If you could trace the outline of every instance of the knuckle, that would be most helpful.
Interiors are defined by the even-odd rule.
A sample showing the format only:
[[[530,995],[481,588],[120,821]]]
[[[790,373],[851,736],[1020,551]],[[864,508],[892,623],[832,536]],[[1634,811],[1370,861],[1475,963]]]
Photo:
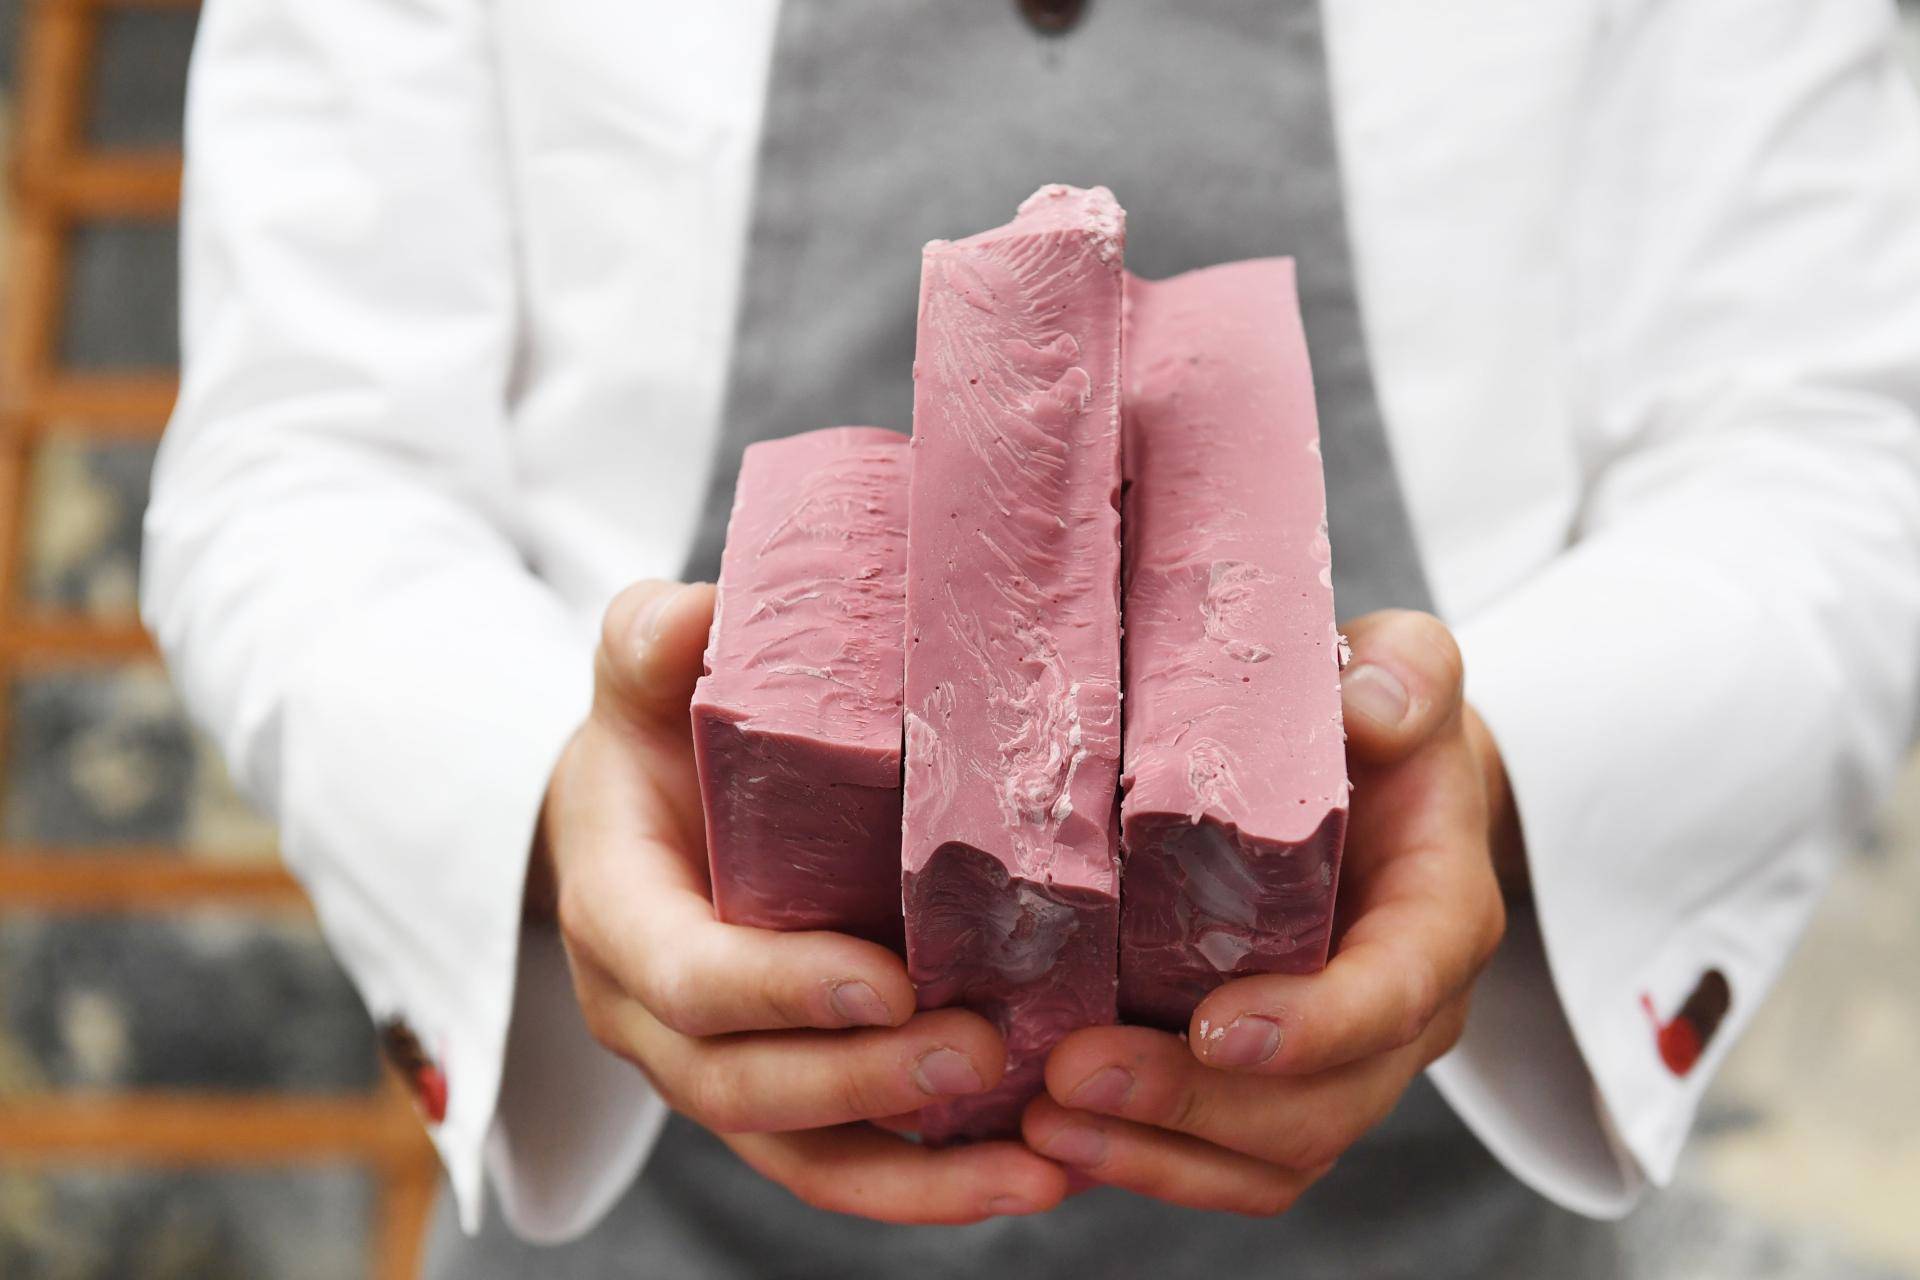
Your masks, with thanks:
[[[686,1080],[676,1075],[649,1069],[643,1065],[642,1069],[650,1084],[660,1096],[670,1110],[705,1125],[699,1113],[698,1100],[692,1095]]]
[[[1330,1165],[1342,1155],[1350,1143],[1348,1134],[1338,1125],[1320,1120],[1311,1120],[1296,1126],[1282,1142],[1272,1162],[1283,1168],[1298,1172],[1309,1172]]]
[[[771,966],[759,978],[757,995],[760,1003],[768,1012],[772,1021],[787,1027],[809,1027],[816,1021],[815,1016],[803,993],[795,989],[795,971],[782,966]]]
[[[1487,900],[1482,916],[1483,923],[1476,951],[1476,969],[1490,962],[1505,936],[1507,927],[1507,912],[1505,900],[1496,883],[1489,883],[1484,890]]]
[[[557,923],[563,937],[572,942],[579,943],[590,937],[589,928],[590,898],[579,886],[576,881],[566,880],[560,885],[556,895],[555,910]]]
[[[1232,1211],[1242,1216],[1261,1218],[1278,1216],[1290,1210],[1298,1199],[1298,1192],[1290,1184],[1275,1183],[1248,1187],[1241,1194],[1241,1202],[1231,1207]]]
[[[692,966],[682,957],[657,961],[649,967],[644,979],[644,1003],[657,1019],[670,1028],[684,1035],[699,1037],[712,1033],[711,1021],[700,998],[699,982]]]
[[[867,1119],[891,1114],[902,1110],[902,1105],[866,1073],[857,1069],[842,1072],[835,1083],[836,1099],[844,1114],[851,1119]]]
[[[1158,1109],[1162,1126],[1181,1132],[1194,1133],[1206,1127],[1212,1107],[1203,1090],[1183,1085],[1174,1091]]]
[[[1424,1033],[1438,1011],[1441,1000],[1440,981],[1432,962],[1423,956],[1409,962],[1405,969],[1402,1020],[1395,1034],[1396,1048],[1414,1043]]]
[[[624,1037],[620,1033],[615,1021],[609,1014],[605,1000],[589,998],[580,1002],[584,1023],[592,1038],[603,1047],[622,1056],[630,1056]]]
[[[687,1089],[688,1115],[715,1133],[737,1133],[751,1131],[752,1123],[745,1095],[734,1072],[711,1063],[694,1074]]]

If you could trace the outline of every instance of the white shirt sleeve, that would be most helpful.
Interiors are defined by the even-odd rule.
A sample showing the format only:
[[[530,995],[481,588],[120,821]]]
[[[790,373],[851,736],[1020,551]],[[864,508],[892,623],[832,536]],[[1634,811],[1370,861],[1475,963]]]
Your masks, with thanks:
[[[159,454],[146,532],[142,607],[194,715],[215,734],[245,791],[278,819],[286,859],[309,891],[328,939],[376,1020],[403,1019],[447,1080],[446,1117],[433,1131],[469,1230],[476,1228],[520,956],[522,890],[530,839],[552,762],[589,702],[592,633],[524,563],[506,401],[515,359],[515,269],[486,10],[477,0],[224,0],[204,7],[190,85],[184,206],[184,371],[181,398]],[[520,995],[524,1018],[560,1065],[544,1075],[556,1090],[594,1102],[592,1133],[556,1126],[536,1143],[537,1098],[502,1119],[490,1145],[504,1208],[531,1235],[575,1231],[637,1168],[662,1112],[642,1078],[586,1039],[556,947],[534,947]],[[553,1170],[595,1170],[604,1185],[584,1191]]]
[[[1706,1083],[1784,965],[1840,853],[1889,781],[1914,723],[1920,603],[1920,120],[1896,55],[1892,6],[1874,0],[1622,0],[1592,66],[1585,134],[1569,140],[1570,344],[1587,490],[1573,545],[1540,574],[1460,624],[1470,696],[1501,744],[1525,828],[1538,921],[1522,920],[1484,983],[1462,1045],[1433,1069],[1437,1084],[1497,1155],[1546,1195],[1592,1215],[1623,1214],[1645,1182],[1669,1179]],[[1717,970],[1731,997],[1718,1027],[1675,1025],[1690,995],[1710,991]]]

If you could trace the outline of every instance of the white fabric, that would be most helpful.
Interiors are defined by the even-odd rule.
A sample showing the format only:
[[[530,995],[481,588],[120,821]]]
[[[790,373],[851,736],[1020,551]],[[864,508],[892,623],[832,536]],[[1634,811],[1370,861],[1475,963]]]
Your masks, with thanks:
[[[1701,1089],[1786,958],[1850,829],[1885,784],[1915,715],[1920,596],[1920,123],[1894,57],[1892,9],[1882,0],[1329,1],[1329,50],[1362,302],[1384,411],[1435,590],[1468,655],[1469,692],[1504,747],[1527,832],[1541,932],[1520,926],[1481,987],[1465,1041],[1433,1074],[1464,1119],[1519,1176],[1570,1208],[1612,1216],[1671,1173]],[[451,1109],[436,1134],[469,1229],[479,1221],[485,1168],[515,1229],[543,1240],[579,1234],[607,1208],[645,1159],[663,1110],[642,1079],[587,1040],[553,939],[522,940],[519,899],[531,829],[551,763],[585,705],[596,615],[626,581],[675,573],[691,534],[719,409],[775,4],[679,5],[521,0],[210,0],[202,18],[187,115],[184,390],[156,470],[143,584],[146,614],[195,713],[216,735],[248,793],[273,813],[332,944],[377,1017],[404,1016],[449,1074]],[[1640,997],[1669,1017],[1708,966],[1729,976],[1733,1013],[1684,1080],[1661,1066]]]

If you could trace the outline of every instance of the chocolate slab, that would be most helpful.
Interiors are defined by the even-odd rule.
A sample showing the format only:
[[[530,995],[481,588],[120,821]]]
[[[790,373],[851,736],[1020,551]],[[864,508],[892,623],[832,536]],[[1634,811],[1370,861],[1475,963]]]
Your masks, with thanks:
[[[691,711],[716,912],[728,922],[782,930],[833,929],[900,947],[900,787],[908,448],[904,436],[874,428],[845,426],[752,445],[744,452],[719,580],[715,616]]]
[[[1022,1105],[1039,1089],[1045,1054],[1068,1030],[1114,1020],[1118,910],[1116,795],[1120,740],[1118,515],[1124,215],[1107,190],[1053,186],[1035,193],[1009,225],[956,242],[934,242],[925,249],[918,328],[907,588],[906,767],[903,861],[908,961],[923,1007],[965,1005],[995,1021],[1008,1039],[1009,1073],[990,1094],[924,1108],[921,1131],[929,1140],[1014,1133]]]
[[[1325,495],[1310,367],[1291,260],[1271,259],[1221,265],[1158,282],[1130,280],[1126,412],[1126,697],[1120,1005],[1128,1020],[1184,1030],[1198,1000],[1228,978],[1259,972],[1307,973],[1323,966],[1327,955],[1348,798]]]

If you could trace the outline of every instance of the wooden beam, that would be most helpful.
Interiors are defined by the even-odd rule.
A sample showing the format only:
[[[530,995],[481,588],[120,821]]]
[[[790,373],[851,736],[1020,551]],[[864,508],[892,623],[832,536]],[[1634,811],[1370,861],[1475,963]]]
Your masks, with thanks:
[[[70,913],[134,913],[195,907],[238,905],[279,909],[305,909],[308,901],[299,883],[276,861],[224,861],[186,855],[177,850],[132,848],[98,850],[0,846],[0,907]]]
[[[25,202],[14,210],[6,252],[6,288],[0,294],[5,310],[0,313],[0,411],[12,425],[28,412],[28,389],[41,381],[50,365],[54,332],[59,323],[61,290],[64,273],[64,239],[57,223],[45,210]]]
[[[86,617],[47,612],[20,611],[17,603],[12,618],[0,617],[0,652],[18,668],[40,670],[146,661],[157,656],[151,636],[135,622],[105,622]]]
[[[200,0],[64,0],[68,3],[101,10],[168,11],[186,12],[196,10],[200,7]]]
[[[42,201],[66,220],[113,219],[171,220],[177,213],[181,188],[181,158],[172,151],[141,152],[90,152],[39,164],[22,157],[17,174],[21,198]]]
[[[372,1246],[373,1260],[372,1274],[379,1280],[415,1280],[420,1274],[426,1236],[440,1184],[440,1162],[415,1123],[414,1132],[420,1136],[414,1158],[391,1163],[384,1177]]]
[[[160,11],[189,12],[200,8],[200,0],[29,0],[47,9],[89,12],[139,11]]]
[[[178,376],[171,371],[78,373],[65,371],[29,382],[18,397],[18,413],[28,434],[42,436],[56,432],[156,439],[169,418],[178,390]]]
[[[16,154],[27,163],[47,162],[73,151],[80,137],[96,49],[96,19],[90,6],[51,0],[29,0],[20,19],[21,32],[16,123]]]
[[[15,601],[17,568],[22,551],[20,546],[25,504],[27,458],[22,441],[0,421],[0,628],[4,628]],[[5,711],[4,690],[0,688],[0,712]],[[0,684],[4,683],[4,671],[0,669]],[[0,645],[0,658],[7,650]]]
[[[365,1160],[390,1168],[417,1160],[422,1138],[417,1120],[409,1123],[384,1092],[370,1096],[150,1093],[126,1095],[81,1094],[15,1095],[0,1102],[0,1162],[38,1164],[209,1166],[300,1163],[349,1159]]]

